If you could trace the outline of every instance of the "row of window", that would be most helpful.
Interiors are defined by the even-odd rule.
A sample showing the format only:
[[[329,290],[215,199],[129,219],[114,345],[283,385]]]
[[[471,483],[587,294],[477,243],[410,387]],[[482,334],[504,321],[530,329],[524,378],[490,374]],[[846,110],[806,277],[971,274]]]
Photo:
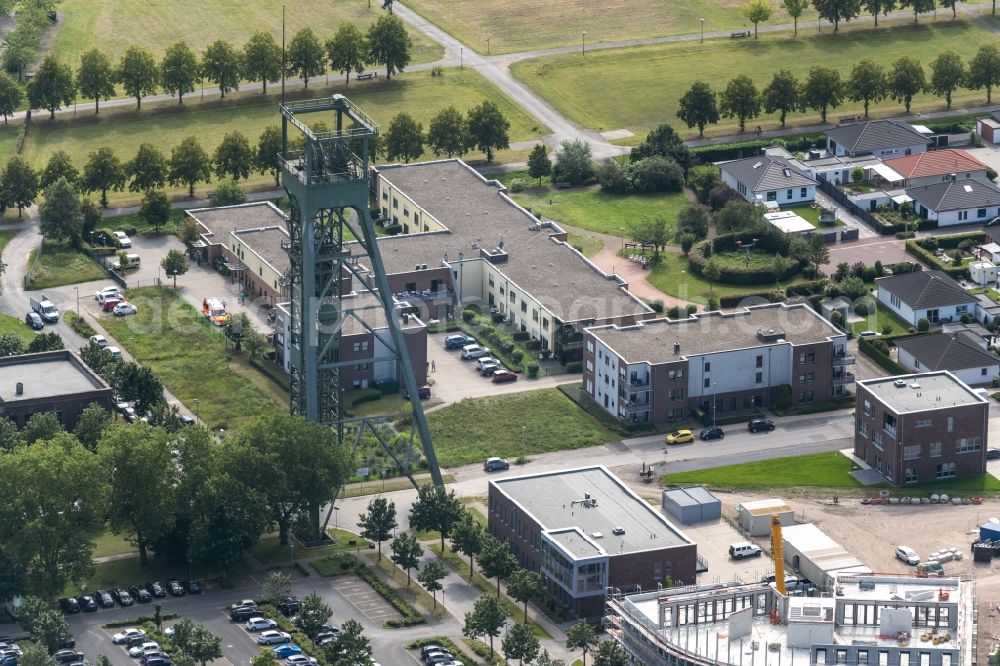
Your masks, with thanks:
[[[976,219],[982,219],[987,217],[987,208],[979,208],[976,212]],[[958,220],[969,220],[969,210],[964,210],[958,212]]]
[[[776,201],[777,197],[777,191],[768,191],[766,194],[766,201]],[[786,199],[791,200],[794,196],[794,189],[786,189]],[[804,198],[807,197],[807,188],[803,186],[800,190],[800,198]]]
[[[763,372],[755,372],[755,384],[763,384]],[[703,382],[703,388],[712,388],[712,380],[709,378],[705,378]]]

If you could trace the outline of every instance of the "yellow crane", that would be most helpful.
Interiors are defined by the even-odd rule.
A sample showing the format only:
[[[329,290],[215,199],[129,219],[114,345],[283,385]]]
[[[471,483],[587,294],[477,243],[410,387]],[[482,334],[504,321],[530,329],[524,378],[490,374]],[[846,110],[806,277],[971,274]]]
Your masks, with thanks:
[[[785,580],[783,556],[782,531],[781,519],[779,515],[775,514],[771,516],[771,547],[775,570],[775,582],[777,591],[783,595],[787,595]]]

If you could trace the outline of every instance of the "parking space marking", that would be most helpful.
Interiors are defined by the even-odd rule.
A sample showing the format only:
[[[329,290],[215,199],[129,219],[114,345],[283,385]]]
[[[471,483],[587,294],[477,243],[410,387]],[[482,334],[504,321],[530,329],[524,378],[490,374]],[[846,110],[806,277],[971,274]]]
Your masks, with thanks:
[[[401,618],[400,614],[364,581],[354,576],[342,576],[331,583],[333,589],[348,601],[369,620],[381,624],[393,618]]]

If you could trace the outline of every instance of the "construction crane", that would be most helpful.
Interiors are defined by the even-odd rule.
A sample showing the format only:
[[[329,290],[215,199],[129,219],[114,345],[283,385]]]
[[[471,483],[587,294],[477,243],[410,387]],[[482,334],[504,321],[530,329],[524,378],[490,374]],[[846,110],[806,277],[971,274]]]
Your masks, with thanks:
[[[782,527],[780,516],[776,514],[771,516],[771,548],[775,569],[775,583],[777,591],[783,596],[787,595],[783,558]]]

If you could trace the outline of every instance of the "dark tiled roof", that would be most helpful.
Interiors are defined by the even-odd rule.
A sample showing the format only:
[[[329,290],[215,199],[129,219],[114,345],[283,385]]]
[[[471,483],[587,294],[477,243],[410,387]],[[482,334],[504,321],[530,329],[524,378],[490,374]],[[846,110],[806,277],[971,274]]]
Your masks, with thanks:
[[[906,193],[915,200],[921,203],[928,209],[939,212],[991,207],[1000,205],[1000,189],[987,181],[979,179],[967,179],[963,180],[948,181],[926,186],[907,188]]]
[[[895,343],[899,349],[908,352],[920,365],[920,371],[932,371],[943,370],[954,371],[1000,364],[1000,359],[985,350],[977,344],[977,339],[973,334],[960,332],[955,334],[939,333],[897,339]]]
[[[929,143],[927,139],[908,124],[890,120],[880,120],[868,122],[856,123],[834,127],[826,132],[827,136],[849,152],[856,153],[870,152],[882,149],[902,148]]]
[[[746,185],[750,191],[774,190],[784,188],[808,186],[817,184],[815,180],[794,167],[785,159],[764,155],[724,162],[719,164],[720,169],[728,173],[738,181]]]
[[[898,297],[912,309],[916,310],[960,304],[976,304],[976,298],[963,289],[957,282],[945,273],[935,270],[928,270],[876,279],[876,286],[882,288]]]

